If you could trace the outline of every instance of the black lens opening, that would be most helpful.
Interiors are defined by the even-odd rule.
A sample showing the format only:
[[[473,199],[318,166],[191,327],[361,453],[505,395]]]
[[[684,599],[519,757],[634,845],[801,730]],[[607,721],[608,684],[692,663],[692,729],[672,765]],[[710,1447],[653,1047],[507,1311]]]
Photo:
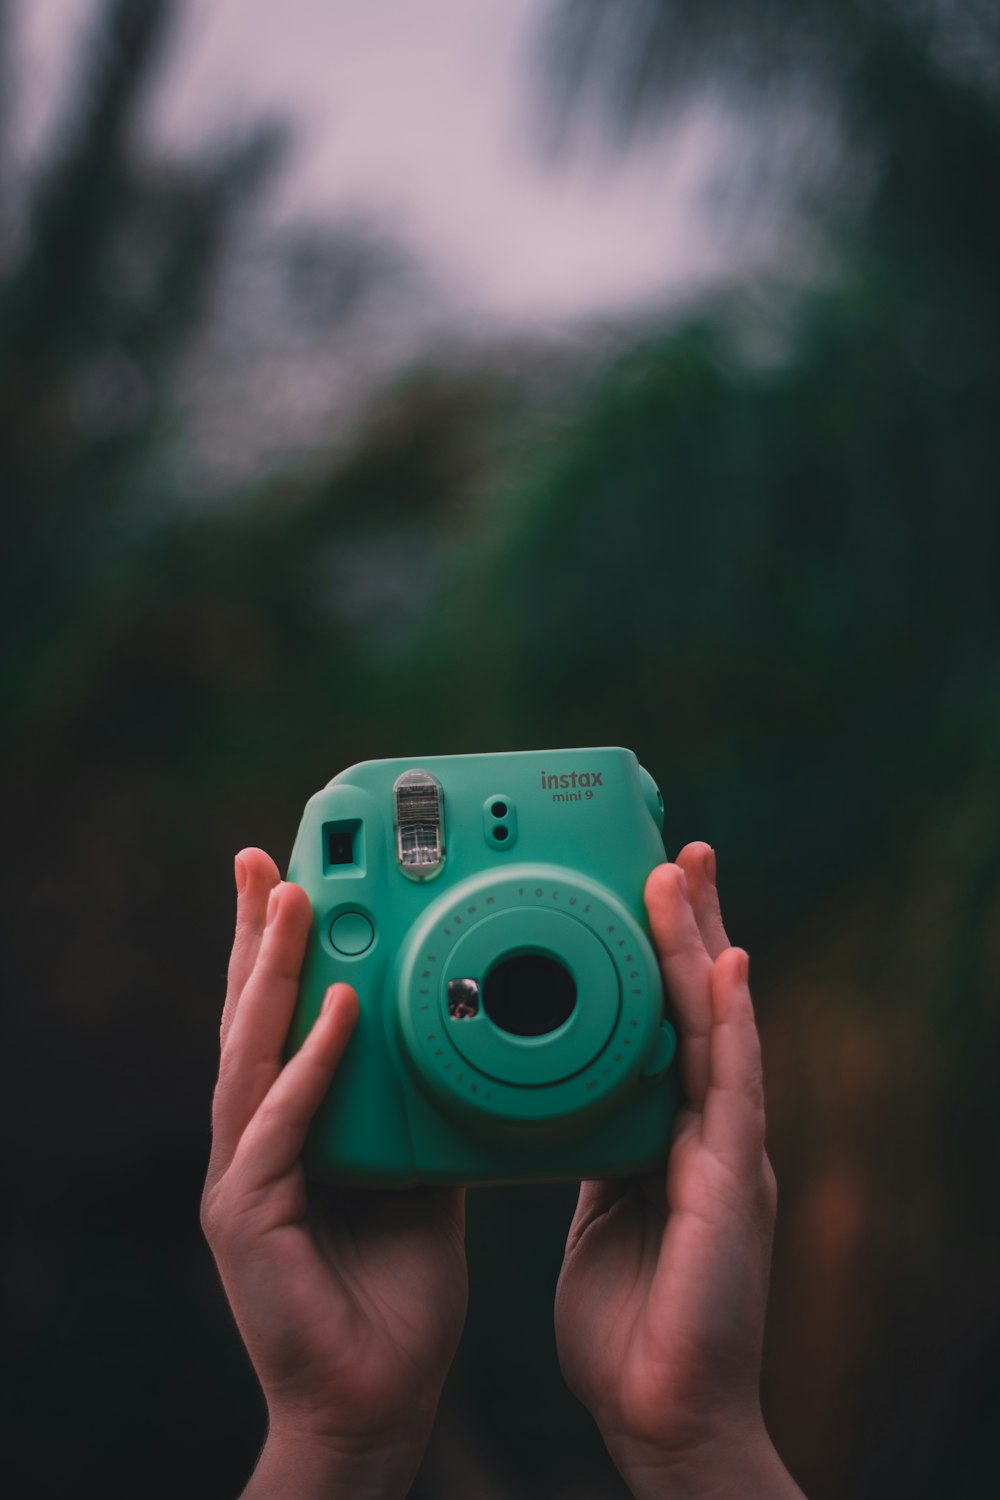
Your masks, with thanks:
[[[512,1035],[537,1036],[548,1034],[564,1024],[575,1008],[577,994],[575,982],[563,964],[548,955],[529,952],[504,959],[489,972],[483,988],[483,1008],[495,1025]]]
[[[505,802],[497,800],[493,803],[491,810],[494,817],[499,818],[506,816],[508,810]]]

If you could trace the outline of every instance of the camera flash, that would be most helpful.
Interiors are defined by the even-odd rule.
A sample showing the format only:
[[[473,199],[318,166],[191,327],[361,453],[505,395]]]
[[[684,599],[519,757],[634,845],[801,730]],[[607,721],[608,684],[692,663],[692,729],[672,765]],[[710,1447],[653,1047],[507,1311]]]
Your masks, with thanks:
[[[433,877],[443,866],[445,855],[443,831],[443,795],[439,782],[427,772],[415,769],[406,772],[398,778],[393,787],[394,815],[398,862],[404,874],[414,879],[423,880]]]

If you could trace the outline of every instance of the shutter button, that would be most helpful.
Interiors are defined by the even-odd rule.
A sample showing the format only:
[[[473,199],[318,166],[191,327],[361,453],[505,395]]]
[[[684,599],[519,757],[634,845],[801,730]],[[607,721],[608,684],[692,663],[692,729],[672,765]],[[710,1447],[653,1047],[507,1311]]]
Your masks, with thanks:
[[[354,912],[347,912],[336,918],[331,927],[330,934],[332,944],[337,951],[347,956],[357,956],[366,951],[371,945],[374,939],[374,929],[372,923],[362,914]]]
[[[641,1071],[641,1077],[647,1080],[657,1078],[663,1075],[673,1061],[676,1050],[676,1033],[669,1022],[662,1021],[649,1056]]]

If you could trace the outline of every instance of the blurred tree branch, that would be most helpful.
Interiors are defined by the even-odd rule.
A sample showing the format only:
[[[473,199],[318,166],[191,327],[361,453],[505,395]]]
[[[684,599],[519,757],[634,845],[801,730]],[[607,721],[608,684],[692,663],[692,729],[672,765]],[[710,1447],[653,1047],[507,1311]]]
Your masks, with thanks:
[[[0,466],[8,522],[0,606],[10,647],[3,713],[13,725],[31,703],[53,697],[52,652],[73,654],[115,573],[115,560],[148,525],[156,484],[157,442],[169,412],[170,380],[175,361],[196,329],[237,212],[270,177],[284,149],[284,131],[266,124],[234,144],[210,150],[198,165],[156,165],[144,158],[137,140],[140,113],[149,82],[163,55],[175,9],[174,0],[107,0],[79,64],[67,109],[46,162],[31,186],[22,250],[0,281]]]

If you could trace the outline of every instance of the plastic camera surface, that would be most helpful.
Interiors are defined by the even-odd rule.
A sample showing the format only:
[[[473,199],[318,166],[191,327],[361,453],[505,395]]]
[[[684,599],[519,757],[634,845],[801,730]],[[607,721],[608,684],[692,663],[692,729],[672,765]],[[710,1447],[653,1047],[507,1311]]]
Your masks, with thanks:
[[[662,859],[663,801],[653,780],[628,749],[601,748],[370,761],[348,768],[308,801],[287,876],[306,890],[315,913],[289,1045],[297,1049],[314,1021],[329,984],[347,980],[359,993],[360,1018],[327,1097],[313,1122],[305,1157],[307,1172],[319,1180],[400,1186],[422,1183],[478,1184],[618,1176],[653,1170],[667,1159],[671,1125],[680,1100],[674,1057],[676,1044],[642,902],[646,876]]]

